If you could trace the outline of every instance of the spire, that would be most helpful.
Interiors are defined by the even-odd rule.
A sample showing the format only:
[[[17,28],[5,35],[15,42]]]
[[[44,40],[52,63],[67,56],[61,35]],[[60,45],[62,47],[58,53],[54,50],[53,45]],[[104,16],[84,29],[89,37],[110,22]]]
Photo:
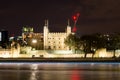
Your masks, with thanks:
[[[68,18],[68,26],[70,26],[70,22]]]
[[[45,26],[47,26],[47,23],[45,19]]]
[[[48,24],[48,20],[45,20],[45,26],[48,26],[49,22]]]

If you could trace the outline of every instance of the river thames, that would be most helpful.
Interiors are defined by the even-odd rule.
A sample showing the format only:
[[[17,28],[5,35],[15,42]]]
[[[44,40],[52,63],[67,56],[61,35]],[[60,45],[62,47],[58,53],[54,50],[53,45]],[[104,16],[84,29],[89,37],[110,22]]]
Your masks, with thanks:
[[[17,62],[8,62],[4,63],[0,63],[0,80],[120,80],[120,63],[116,62],[113,63],[109,62],[110,63],[102,62],[70,62],[40,62],[32,63],[34,62],[29,63],[21,62],[17,63]]]

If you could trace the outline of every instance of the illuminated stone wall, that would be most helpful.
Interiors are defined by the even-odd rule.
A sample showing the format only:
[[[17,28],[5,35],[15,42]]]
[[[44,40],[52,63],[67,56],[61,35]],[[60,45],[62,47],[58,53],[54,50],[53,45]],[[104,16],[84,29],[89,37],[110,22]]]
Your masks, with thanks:
[[[9,49],[0,49],[0,57],[7,58],[8,58],[11,57],[9,58],[19,57],[20,49],[21,48],[15,49],[16,48],[13,48]]]
[[[105,57],[113,57],[113,51],[109,51],[109,52],[105,50],[107,49],[103,48],[98,50],[97,50],[94,56],[95,57],[102,57],[100,58]]]

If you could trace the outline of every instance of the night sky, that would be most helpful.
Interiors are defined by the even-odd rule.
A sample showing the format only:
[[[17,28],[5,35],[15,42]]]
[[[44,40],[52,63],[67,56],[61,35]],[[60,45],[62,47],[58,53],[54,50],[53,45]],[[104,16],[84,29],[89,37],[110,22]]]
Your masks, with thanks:
[[[77,33],[81,34],[81,35],[85,34],[100,33],[107,33],[120,32],[120,0],[22,0],[2,0],[0,2],[0,29],[4,29],[9,31],[10,34],[21,35],[21,30],[23,26],[27,25],[33,27],[35,32],[42,32],[43,30],[44,23],[45,19],[48,19],[49,21],[49,25],[50,31],[64,31],[67,25],[67,20],[70,19],[70,23],[73,28],[73,24],[72,15],[73,15],[79,12],[80,14],[80,16],[77,23]]]

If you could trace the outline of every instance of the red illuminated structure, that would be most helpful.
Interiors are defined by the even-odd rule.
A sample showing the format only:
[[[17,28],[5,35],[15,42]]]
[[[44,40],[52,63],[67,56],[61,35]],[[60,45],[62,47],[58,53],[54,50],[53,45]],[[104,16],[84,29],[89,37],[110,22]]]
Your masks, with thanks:
[[[74,26],[72,30],[73,33],[74,31],[74,34],[77,30],[76,24],[80,15],[80,13],[78,13],[74,15],[73,14],[72,18],[74,22]]]

